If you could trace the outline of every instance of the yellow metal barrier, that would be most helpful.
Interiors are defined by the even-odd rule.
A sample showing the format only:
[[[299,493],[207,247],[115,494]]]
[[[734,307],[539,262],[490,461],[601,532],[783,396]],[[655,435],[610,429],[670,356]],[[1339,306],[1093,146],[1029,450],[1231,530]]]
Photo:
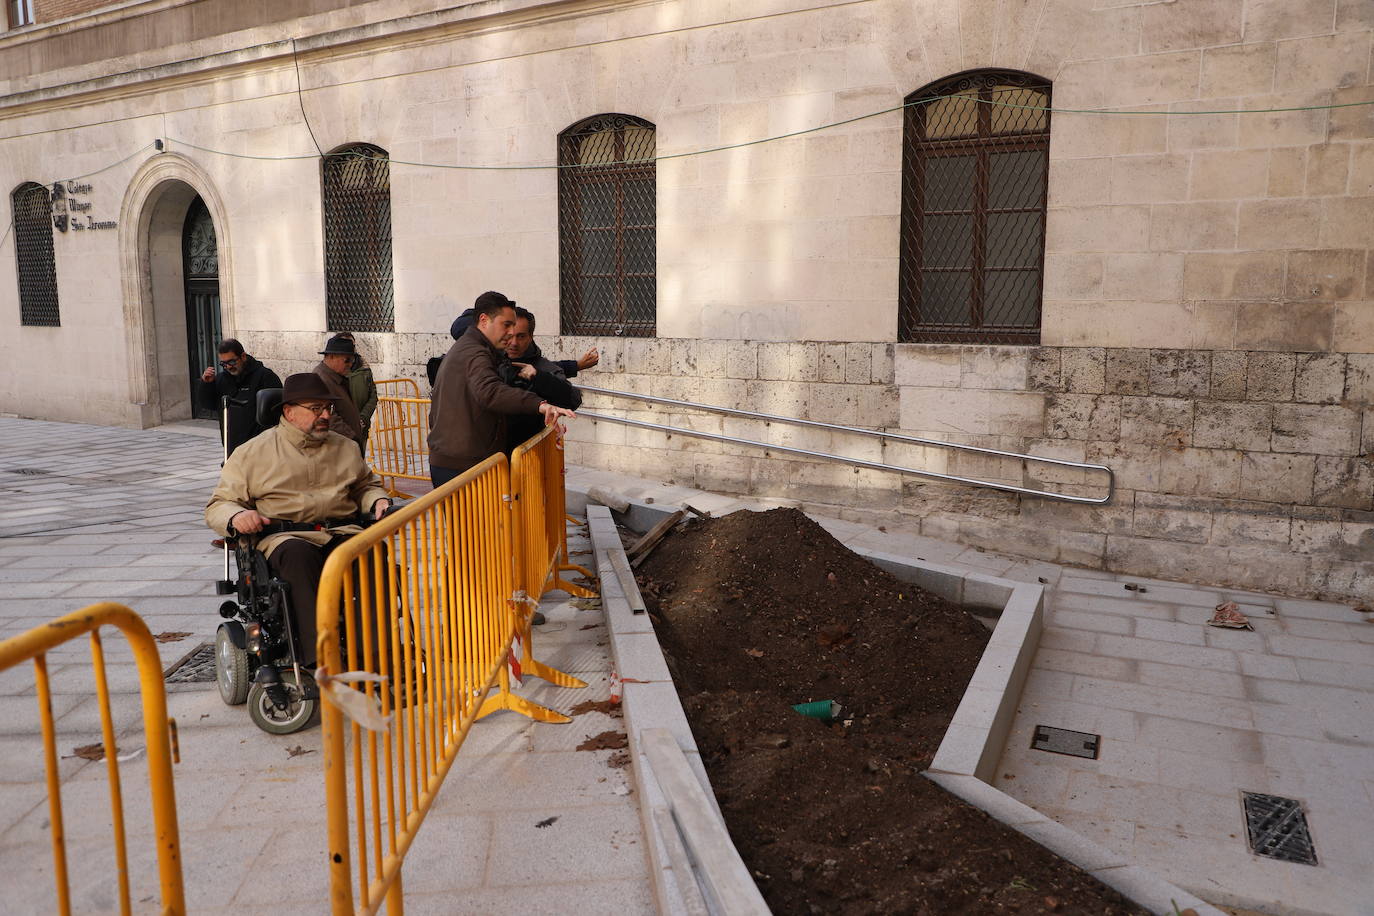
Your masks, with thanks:
[[[590,572],[582,568],[560,565],[559,560],[566,557],[566,531],[564,520],[562,441],[555,428],[548,427],[513,451],[511,469],[512,497],[515,516],[515,581],[517,589],[517,626],[521,673],[536,676],[563,687],[580,688],[587,686],[584,681],[534,659],[532,641],[532,616],[540,598],[547,591],[557,588],[578,596],[591,597],[595,592],[562,580],[558,575],[561,569],[578,569],[590,576]],[[478,717],[502,709],[513,709],[530,714],[522,705],[528,702],[504,689],[485,700]],[[543,721],[567,722],[567,718],[555,713],[556,720],[537,714],[532,716]]]
[[[398,488],[398,480],[429,481],[427,437],[428,439],[430,399],[425,398],[380,396],[374,416],[368,444],[368,461],[393,496],[408,496],[412,495]]]
[[[46,655],[54,647],[89,632],[101,718],[104,753],[108,771],[121,913],[131,913],[130,889],[122,797],[113,720],[99,628],[105,624],[119,628],[130,642],[139,671],[163,914],[184,914],[185,907],[169,733],[176,726],[167,716],[163,675],[156,645],[144,621],[128,607],[112,603],[101,603],[79,610],[0,643],[0,672],[31,658],[34,662],[36,690],[43,736],[58,913],[70,914],[71,906],[56,739]]]
[[[493,685],[505,696],[500,706],[546,721],[567,721],[566,717],[510,693],[507,666],[517,625],[513,564],[515,531],[507,460],[499,453],[348,540],[332,553],[322,573],[318,602],[318,655],[326,676],[363,671],[387,677],[383,685],[365,681],[356,688],[325,682],[320,690],[355,691],[389,717],[380,730],[364,730],[355,718],[346,725],[339,707],[329,700],[321,704],[333,914],[375,913],[385,900],[389,916],[402,914],[401,862]],[[351,750],[346,755],[345,728],[351,729]],[[356,906],[352,865],[356,859]],[[341,616],[339,607],[359,609]]]
[[[419,398],[421,394],[417,380],[406,378],[391,378],[393,379],[375,380],[375,384],[379,397],[404,397]]]

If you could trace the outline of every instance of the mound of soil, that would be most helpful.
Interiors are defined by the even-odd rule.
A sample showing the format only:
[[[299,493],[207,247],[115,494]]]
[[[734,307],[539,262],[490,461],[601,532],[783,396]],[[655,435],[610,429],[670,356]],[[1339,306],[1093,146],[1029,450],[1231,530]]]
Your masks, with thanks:
[[[667,537],[641,567],[638,579],[734,842],[776,913],[1007,913],[1120,914],[1145,912],[1060,858],[957,799],[920,775],[929,764],[988,640],[988,630],[958,607],[896,579],[847,549],[796,509],[777,509],[694,522]],[[842,708],[831,723],[801,716],[791,705],[814,700],[835,700]]]

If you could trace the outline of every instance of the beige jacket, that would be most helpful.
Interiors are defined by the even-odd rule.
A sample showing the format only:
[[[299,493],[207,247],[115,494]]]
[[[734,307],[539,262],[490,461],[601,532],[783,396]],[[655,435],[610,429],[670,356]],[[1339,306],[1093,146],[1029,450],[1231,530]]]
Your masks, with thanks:
[[[237,448],[226,462],[204,514],[207,525],[222,536],[227,535],[231,519],[239,512],[251,508],[276,521],[316,522],[353,516],[362,511],[371,512],[376,501],[389,495],[367,465],[355,444],[345,437],[331,432],[325,441],[315,441],[282,418],[277,425]],[[299,537],[320,545],[328,542],[331,534],[352,535],[362,529],[350,524],[318,532],[277,533],[264,538],[258,546],[268,555],[284,538]]]

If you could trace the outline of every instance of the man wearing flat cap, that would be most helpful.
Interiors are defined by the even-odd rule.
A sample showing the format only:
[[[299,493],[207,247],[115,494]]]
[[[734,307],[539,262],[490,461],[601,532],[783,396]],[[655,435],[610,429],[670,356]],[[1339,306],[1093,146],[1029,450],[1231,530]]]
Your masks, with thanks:
[[[278,424],[238,447],[226,462],[204,514],[207,525],[223,537],[258,533],[272,521],[321,524],[322,530],[272,533],[262,538],[257,547],[268,556],[269,565],[290,585],[292,610],[300,640],[296,643],[302,663],[315,664],[316,590],[326,557],[343,540],[361,530],[355,519],[364,511],[379,519],[392,505],[378,477],[372,473],[353,441],[330,430],[331,417],[340,400],[317,374],[302,373],[288,376],[284,383],[282,415]]]
[[[367,431],[357,406],[349,393],[348,373],[351,369],[357,353],[354,341],[348,337],[333,336],[319,354],[324,358],[312,371],[324,382],[335,401],[336,409],[331,412],[329,429],[354,441],[362,453],[366,450]]]

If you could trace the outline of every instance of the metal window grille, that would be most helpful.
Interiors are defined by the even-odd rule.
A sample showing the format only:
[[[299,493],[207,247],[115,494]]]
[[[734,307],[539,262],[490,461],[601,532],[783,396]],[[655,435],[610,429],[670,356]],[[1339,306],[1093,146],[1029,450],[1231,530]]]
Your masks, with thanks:
[[[333,331],[394,331],[393,274],[389,155],[384,149],[366,144],[357,144],[332,152],[322,159],[327,325]]]
[[[1050,117],[1050,85],[1041,78],[1018,72],[980,71],[950,78],[907,96],[904,127],[899,285],[899,340],[917,342],[1039,343]]]
[[[21,320],[21,325],[42,326],[59,326],[60,322],[53,239],[54,228],[52,202],[47,187],[31,182],[22,185],[12,193],[12,199]],[[65,221],[65,212],[59,215]]]
[[[608,335],[651,337],[656,334],[656,205],[655,126],[646,120],[615,114],[594,117],[571,127],[559,136],[560,308],[563,334]]]

